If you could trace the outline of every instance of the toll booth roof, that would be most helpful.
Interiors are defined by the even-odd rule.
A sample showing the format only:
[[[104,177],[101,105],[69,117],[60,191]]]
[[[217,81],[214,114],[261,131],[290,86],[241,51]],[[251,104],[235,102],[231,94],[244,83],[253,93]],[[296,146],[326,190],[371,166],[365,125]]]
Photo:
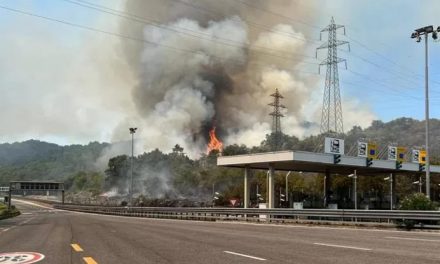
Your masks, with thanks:
[[[230,156],[220,156],[217,160],[217,165],[224,167],[245,168],[267,170],[270,163],[275,170],[284,171],[296,171],[320,173],[351,174],[356,169],[358,174],[365,175],[373,175],[386,173],[405,174],[411,175],[425,173],[424,171],[419,171],[419,164],[415,163],[403,162],[401,168],[397,169],[396,165],[396,161],[390,160],[373,160],[371,165],[367,167],[367,159],[362,157],[345,156],[341,155],[339,164],[334,164],[334,155],[330,154],[298,151],[279,151],[277,152],[272,152],[251,154]],[[431,165],[430,170],[431,174],[440,174],[440,166]]]
[[[50,181],[10,181],[10,183],[32,183],[47,184],[64,184],[64,182]]]

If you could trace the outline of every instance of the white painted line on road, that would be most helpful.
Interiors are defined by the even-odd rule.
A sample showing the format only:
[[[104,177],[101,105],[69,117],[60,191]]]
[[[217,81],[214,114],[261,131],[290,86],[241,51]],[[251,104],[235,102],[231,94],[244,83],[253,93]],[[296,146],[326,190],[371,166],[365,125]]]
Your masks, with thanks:
[[[15,199],[12,200],[17,202],[26,204],[31,205],[38,207],[49,209],[55,210],[51,207],[49,207],[38,204],[32,202],[26,201]]]
[[[377,229],[358,227],[360,228],[350,227],[339,227],[317,226],[308,226],[301,224],[290,225],[286,225],[266,223],[260,223],[238,222],[234,222],[231,221],[227,222],[206,222],[211,224],[238,225],[264,226],[271,227],[282,228],[305,229],[318,229],[333,230],[337,230],[358,232],[372,232],[395,233],[405,233],[408,231],[395,230],[391,230]],[[431,232],[421,231],[411,231],[415,233],[420,233],[424,235],[440,236],[440,232],[434,231],[436,232],[430,231]],[[177,220],[180,221],[182,220]]]
[[[317,245],[331,247],[342,248],[353,249],[358,250],[369,251],[372,249],[366,248],[356,247],[340,245],[331,244],[319,243],[314,243],[312,244]]]
[[[244,257],[245,257],[257,260],[264,261],[267,259],[262,258],[249,255],[247,255],[235,252],[229,251],[222,251],[225,253],[239,256]]]
[[[27,223],[34,219],[35,217],[36,216],[29,218],[28,219],[23,221],[18,224],[18,225],[22,225]]]
[[[0,233],[3,233],[8,231],[18,226],[24,225],[25,224],[29,222],[35,218],[35,216],[33,217],[31,217],[23,221],[22,221],[16,225],[11,226],[7,228],[0,229]]]
[[[436,242],[440,242],[440,240],[430,239],[414,238],[397,237],[386,237],[384,238],[391,239],[406,240],[419,241]]]

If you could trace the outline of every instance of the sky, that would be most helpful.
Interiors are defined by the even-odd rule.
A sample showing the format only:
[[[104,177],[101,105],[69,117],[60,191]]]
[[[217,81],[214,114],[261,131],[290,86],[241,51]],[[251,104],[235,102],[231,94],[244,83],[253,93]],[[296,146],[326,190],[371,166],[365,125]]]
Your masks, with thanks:
[[[120,38],[26,15],[5,9],[9,8],[85,26],[108,32],[119,33],[118,18],[61,0],[2,0],[0,4],[0,100],[0,142],[10,142],[26,140],[32,138],[62,144],[84,144],[90,141],[111,141],[114,129],[136,111],[132,97],[133,77],[121,54]],[[339,30],[338,39],[350,41],[350,52],[346,46],[339,46],[338,56],[347,59],[347,68],[341,63],[339,69],[340,88],[344,103],[343,109],[350,109],[343,115],[350,119],[349,112],[356,107],[369,110],[365,117],[388,121],[401,117],[424,119],[424,44],[415,42],[410,36],[414,29],[428,25],[440,26],[438,19],[439,0],[423,1],[423,5],[411,0],[392,1],[382,0],[359,1],[343,0],[314,1],[312,5],[306,5],[300,0],[291,0],[310,14],[311,20],[300,22],[293,17],[288,19],[289,14],[284,14],[286,24],[291,24],[294,28],[307,27],[309,33],[305,51],[306,61],[313,64],[304,64],[299,71],[320,77],[320,88],[315,89],[318,105],[321,101],[325,77],[325,67],[318,76],[318,63],[325,58],[326,51],[320,51],[316,60],[314,51],[319,44],[320,29],[325,27],[333,16],[337,24],[346,26],[346,36]],[[430,116],[437,119],[440,115],[440,43],[429,38],[430,94]],[[87,1],[122,10],[124,0]],[[346,122],[354,126],[363,115],[357,115]],[[328,37],[323,33],[323,41]]]

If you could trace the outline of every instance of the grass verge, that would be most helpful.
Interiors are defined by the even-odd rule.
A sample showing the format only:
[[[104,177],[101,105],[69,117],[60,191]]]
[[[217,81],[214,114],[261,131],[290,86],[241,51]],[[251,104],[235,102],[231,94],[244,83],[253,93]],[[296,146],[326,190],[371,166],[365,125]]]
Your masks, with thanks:
[[[7,206],[3,204],[0,203],[0,220],[9,218],[14,217],[20,215],[20,211],[15,208],[15,206],[11,206],[11,210],[8,210]]]

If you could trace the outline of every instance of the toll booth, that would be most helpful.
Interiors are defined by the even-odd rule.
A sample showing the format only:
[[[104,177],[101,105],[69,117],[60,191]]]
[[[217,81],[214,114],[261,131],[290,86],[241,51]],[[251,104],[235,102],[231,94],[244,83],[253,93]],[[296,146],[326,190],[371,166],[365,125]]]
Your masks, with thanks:
[[[61,199],[64,204],[64,182],[46,181],[12,181],[9,183],[8,200],[8,206],[10,209],[11,203],[11,196],[14,195],[47,195],[47,196],[55,194],[57,195],[61,193]]]

